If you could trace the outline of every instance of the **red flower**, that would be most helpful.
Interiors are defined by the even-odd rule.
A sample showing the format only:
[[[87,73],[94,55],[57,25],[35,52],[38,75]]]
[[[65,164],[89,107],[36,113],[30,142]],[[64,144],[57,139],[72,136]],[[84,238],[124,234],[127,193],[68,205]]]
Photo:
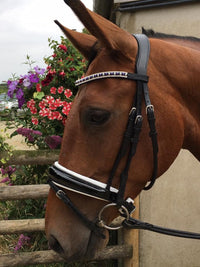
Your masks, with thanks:
[[[50,73],[47,74],[45,79],[41,81],[42,86],[44,87],[49,85],[49,84],[53,79],[53,75]]]
[[[67,47],[65,45],[61,44],[59,46],[60,49],[66,52],[67,52]]]
[[[56,94],[56,90],[58,90],[54,87],[50,87],[52,88],[50,90],[51,94]]]
[[[66,98],[70,98],[72,95],[72,91],[70,89],[66,89],[64,92],[64,93],[66,97]]]
[[[61,99],[56,99],[54,103],[55,106],[57,107],[61,107],[63,105],[63,101],[59,100]]]
[[[39,111],[39,115],[43,117],[49,116],[50,112],[50,109],[46,108],[44,108]]]
[[[50,104],[54,103],[54,99],[55,101],[54,97],[50,96],[46,96],[47,103]]]
[[[30,111],[32,114],[37,114],[37,108],[33,107],[32,108],[31,106]]]
[[[65,87],[61,86],[59,87],[58,88],[58,93],[61,94],[63,92],[64,88]]]
[[[54,58],[58,55],[55,54],[53,54],[52,57]]]
[[[41,85],[38,83],[36,86],[36,90],[37,92],[41,92]]]
[[[41,102],[40,100],[39,106],[41,110],[42,109],[46,107],[47,102],[44,98]]]
[[[36,125],[38,125],[38,119],[36,117],[32,117],[32,123]]]
[[[64,105],[63,110],[62,108],[62,113],[66,115],[68,115],[70,111],[71,107],[71,103],[69,103],[65,102]]]
[[[76,69],[73,67],[69,69],[71,70],[69,71],[74,71]]]
[[[27,102],[27,107],[30,108],[35,107],[35,100],[32,99]]]

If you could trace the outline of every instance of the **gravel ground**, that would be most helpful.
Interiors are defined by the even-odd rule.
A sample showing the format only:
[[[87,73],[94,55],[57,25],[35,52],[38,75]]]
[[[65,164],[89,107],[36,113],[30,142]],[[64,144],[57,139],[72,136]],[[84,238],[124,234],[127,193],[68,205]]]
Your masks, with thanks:
[[[27,146],[27,145],[24,140],[24,137],[20,136],[22,135],[19,135],[15,136],[10,139],[9,138],[5,141],[9,144],[13,146],[15,150],[33,150],[34,148]],[[4,136],[6,136],[7,133],[9,135],[14,132],[14,129],[8,129],[5,133],[6,123],[7,122],[1,121],[0,122],[0,134]]]

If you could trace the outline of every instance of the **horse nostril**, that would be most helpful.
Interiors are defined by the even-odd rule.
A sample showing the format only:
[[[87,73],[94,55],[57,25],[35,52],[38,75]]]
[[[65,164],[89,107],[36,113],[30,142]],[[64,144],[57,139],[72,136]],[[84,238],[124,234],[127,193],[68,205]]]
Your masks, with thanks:
[[[49,245],[50,249],[51,249],[60,254],[64,253],[64,251],[62,247],[56,238],[52,235],[51,235],[49,239]]]

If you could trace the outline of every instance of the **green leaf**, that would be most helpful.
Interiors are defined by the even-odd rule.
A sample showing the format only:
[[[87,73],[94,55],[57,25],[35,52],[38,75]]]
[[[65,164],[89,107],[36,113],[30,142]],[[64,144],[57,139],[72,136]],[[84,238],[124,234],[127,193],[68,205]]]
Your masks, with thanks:
[[[41,100],[44,96],[44,92],[34,92],[33,97],[34,99],[38,99]]]
[[[11,139],[12,137],[18,135],[18,133],[19,132],[15,131],[10,135]]]

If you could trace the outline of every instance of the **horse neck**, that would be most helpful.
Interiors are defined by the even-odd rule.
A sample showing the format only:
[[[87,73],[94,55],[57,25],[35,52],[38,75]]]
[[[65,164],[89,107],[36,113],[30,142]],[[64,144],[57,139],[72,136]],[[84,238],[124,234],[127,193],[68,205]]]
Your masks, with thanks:
[[[177,104],[179,107],[179,113],[182,118],[184,127],[184,137],[183,144],[182,148],[188,149],[199,161],[200,159],[200,87],[200,77],[199,73],[200,65],[200,52],[196,50],[174,44],[167,44],[165,49],[163,45],[164,49],[158,48],[161,44],[157,43],[155,47],[154,54],[155,52],[154,58],[158,61],[153,63],[157,65],[157,68],[164,76],[165,81],[171,85],[167,89],[166,94],[170,94],[174,98],[176,98]],[[160,55],[158,55],[158,51],[160,51]]]

